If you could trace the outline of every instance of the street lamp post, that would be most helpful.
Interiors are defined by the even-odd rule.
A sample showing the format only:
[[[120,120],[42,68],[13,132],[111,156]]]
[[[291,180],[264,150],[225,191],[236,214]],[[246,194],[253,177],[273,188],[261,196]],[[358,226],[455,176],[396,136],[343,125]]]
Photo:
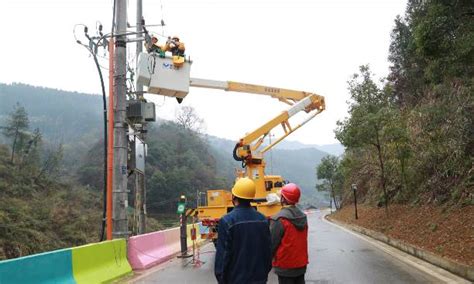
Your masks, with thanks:
[[[357,186],[356,184],[352,184],[351,187],[353,191],[354,199],[355,213],[355,217],[356,221],[358,219],[357,206],[357,199],[356,194]]]

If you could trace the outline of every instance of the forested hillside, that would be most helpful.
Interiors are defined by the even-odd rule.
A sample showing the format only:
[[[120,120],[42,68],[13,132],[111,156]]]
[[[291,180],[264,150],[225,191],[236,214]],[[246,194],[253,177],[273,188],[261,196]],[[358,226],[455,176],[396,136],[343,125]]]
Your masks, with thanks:
[[[102,127],[102,97],[94,95],[72,92],[68,92],[59,90],[14,83],[10,85],[0,83],[0,123],[3,122],[17,102],[21,104],[28,112],[30,123],[32,129],[39,128],[45,137],[53,143],[63,143],[65,144],[70,142],[91,144],[95,142],[102,131],[99,127]]]
[[[73,177],[83,184],[92,186],[97,189],[101,188],[103,183],[102,168],[102,98],[99,96],[31,86],[22,84],[0,84],[0,127],[14,106],[18,101],[27,110],[30,121],[31,129],[38,128],[42,133],[46,147],[62,144],[65,167],[70,170],[63,173],[67,174],[78,173]],[[316,177],[314,173],[315,168],[325,153],[307,145],[295,142],[284,141],[267,155],[268,171],[274,174],[280,174],[289,180],[301,184],[305,195],[308,199],[308,203],[325,200],[324,195],[315,191]],[[206,145],[208,153],[214,160],[218,182],[208,184],[229,188],[234,178],[234,168],[240,168],[240,164],[232,159],[232,151],[235,141],[204,135],[200,135]],[[164,143],[177,144],[177,136],[170,131],[162,131],[161,127],[162,120],[152,124],[148,138],[150,153],[149,162],[156,161],[155,152]],[[157,152],[159,158],[168,159],[177,153],[188,147],[192,150],[200,149],[186,144],[183,149],[174,150],[161,156],[163,151],[167,151],[170,147],[165,147]],[[332,149],[337,153],[341,153],[340,145],[328,145]],[[155,166],[150,164],[151,168],[147,173],[150,179],[155,172]],[[158,179],[159,172],[154,176]],[[192,141],[199,141],[198,137]],[[184,151],[181,155],[187,155]]]
[[[0,144],[0,259],[16,257],[33,253],[92,242],[99,240],[100,218],[100,194],[69,180],[70,174],[65,174],[63,160],[63,148],[60,144],[56,147],[45,148],[41,132],[37,129],[31,130],[27,112],[18,104],[4,122],[2,133],[8,145]]]
[[[392,202],[414,204],[453,204],[462,206],[473,204],[474,174],[473,164],[474,144],[474,85],[474,42],[473,7],[471,1],[419,1],[409,0],[405,16],[396,18],[392,33],[389,59],[391,64],[389,77],[380,82],[371,72],[369,66],[362,66],[349,82],[350,101],[348,118],[340,122],[336,132],[337,137],[347,150],[338,169],[342,182],[338,188],[346,202],[352,202],[350,184],[357,184],[359,198],[368,203],[382,206]]]

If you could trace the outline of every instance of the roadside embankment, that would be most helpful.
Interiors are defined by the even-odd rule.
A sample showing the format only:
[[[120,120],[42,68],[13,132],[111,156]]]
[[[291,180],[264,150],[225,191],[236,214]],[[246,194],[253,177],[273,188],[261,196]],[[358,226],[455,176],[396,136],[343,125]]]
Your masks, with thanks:
[[[355,220],[353,206],[347,206],[339,211],[328,216],[328,219],[333,220],[367,229],[367,232],[361,231],[363,234],[385,236],[390,242],[413,247],[409,250],[425,251],[446,260],[471,268],[474,266],[474,206],[469,206],[461,208],[448,208],[432,206],[426,206],[418,207],[403,205],[391,205],[387,216],[384,208],[377,208],[365,206],[358,206],[358,213],[359,219]],[[370,232],[370,230],[375,232],[375,234]],[[400,249],[404,250],[401,246]]]

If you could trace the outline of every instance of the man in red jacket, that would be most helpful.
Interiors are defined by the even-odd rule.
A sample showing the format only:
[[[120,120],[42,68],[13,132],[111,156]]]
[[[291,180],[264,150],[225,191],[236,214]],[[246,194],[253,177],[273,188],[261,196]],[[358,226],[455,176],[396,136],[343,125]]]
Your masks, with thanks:
[[[307,241],[308,231],[307,219],[305,214],[297,207],[295,206],[298,202],[301,194],[300,190],[296,184],[290,183],[281,188],[281,203],[283,207],[277,214],[271,217],[270,227],[272,242],[273,268],[278,277],[280,284],[293,283],[305,283],[304,276],[306,271],[306,267],[308,263],[308,245]]]

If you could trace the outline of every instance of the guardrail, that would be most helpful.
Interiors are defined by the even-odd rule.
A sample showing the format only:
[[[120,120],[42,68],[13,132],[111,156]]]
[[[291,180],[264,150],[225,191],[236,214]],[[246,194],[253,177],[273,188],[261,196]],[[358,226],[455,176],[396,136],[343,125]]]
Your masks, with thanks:
[[[141,235],[130,237],[128,244],[128,258],[133,270],[143,270],[159,264],[172,258],[180,252],[180,227],[165,230]],[[192,224],[187,225],[187,233],[188,245],[192,244],[191,233]],[[200,238],[199,232],[196,239],[197,243],[201,243],[205,241]],[[196,224],[196,229],[199,230],[199,224]]]
[[[72,256],[73,274],[75,279],[78,284],[83,283],[102,283],[114,280],[129,274],[133,271],[127,259],[127,249],[125,239],[115,239],[117,240],[106,241],[72,248]]]
[[[4,261],[0,261],[0,284],[21,283],[29,284],[38,283],[76,283],[73,277],[72,264],[71,249],[63,249],[44,253],[32,255]]]
[[[180,250],[180,232],[179,227],[141,235],[130,237],[128,244],[128,258],[131,265],[134,270],[143,270],[163,262],[169,259]]]
[[[126,257],[126,243],[124,239],[119,239],[108,241],[71,248],[53,251],[4,261],[0,261],[0,284],[47,283],[101,283],[108,282],[131,273],[131,268]]]
[[[100,283],[109,282],[132,273],[132,270],[143,270],[168,260],[180,252],[180,228],[174,228],[165,230],[131,237],[127,244],[125,239],[119,239],[59,250],[8,260],[0,261],[0,284],[59,283]],[[192,245],[191,235],[192,223],[187,228],[188,245]],[[195,224],[197,230],[196,239],[197,244],[204,242],[200,237],[199,230],[200,224]]]

